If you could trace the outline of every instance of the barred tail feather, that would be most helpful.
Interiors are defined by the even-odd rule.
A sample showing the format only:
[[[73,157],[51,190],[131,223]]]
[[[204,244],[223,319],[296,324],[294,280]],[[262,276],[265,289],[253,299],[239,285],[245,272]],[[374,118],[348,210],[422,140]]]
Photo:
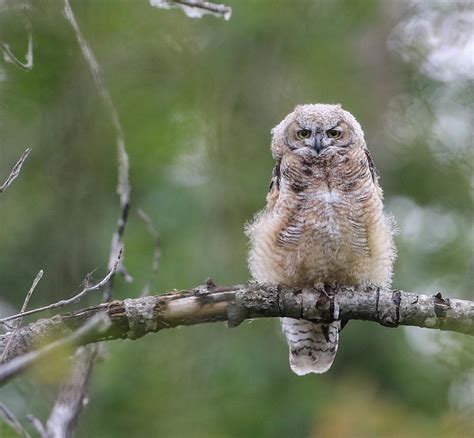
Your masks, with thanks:
[[[329,370],[334,360],[338,346],[339,332],[341,328],[341,321],[336,321],[329,323],[316,323],[304,320],[300,320],[289,318],[281,318],[282,329],[288,341],[290,366],[293,372],[298,375],[304,375],[310,373],[323,373]]]

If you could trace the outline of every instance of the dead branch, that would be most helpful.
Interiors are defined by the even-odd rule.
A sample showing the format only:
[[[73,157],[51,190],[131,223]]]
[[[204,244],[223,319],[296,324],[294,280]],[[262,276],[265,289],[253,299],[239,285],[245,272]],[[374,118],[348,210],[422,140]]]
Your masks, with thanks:
[[[79,416],[87,401],[87,390],[90,377],[95,363],[99,354],[99,348],[79,347],[75,354],[69,376],[62,384],[54,406],[48,419],[46,424],[48,436],[53,437],[63,437],[67,438],[72,437]]]
[[[22,166],[27,158],[30,152],[31,152],[31,148],[27,148],[23,153],[18,161],[17,161],[8,177],[0,187],[0,193],[3,193],[12,183],[18,176],[20,173]]]
[[[30,414],[27,417],[28,420],[32,425],[38,433],[41,438],[50,438],[42,422],[36,417]]]
[[[252,283],[223,287],[208,284],[197,288],[164,295],[156,295],[133,299],[117,300],[47,319],[42,319],[20,329],[5,358],[10,360],[27,352],[48,341],[68,336],[96,315],[105,312],[112,322],[106,332],[87,337],[87,342],[117,339],[137,339],[148,333],[179,326],[188,326],[212,322],[227,321],[233,328],[246,319],[273,317],[288,317],[329,322],[336,320],[364,320],[376,322],[389,328],[404,325],[445,330],[474,335],[474,301],[444,298],[440,295],[424,295],[388,289],[369,288],[365,291],[343,286],[329,292],[305,289],[286,288]],[[8,338],[8,333],[0,336],[0,353]]]
[[[94,291],[99,290],[107,284],[114,273],[120,260],[122,254],[122,250],[118,254],[116,259],[112,268],[104,278],[100,281],[92,286],[86,285],[80,292],[76,294],[72,297],[68,299],[61,300],[57,302],[27,311],[23,311],[17,314],[6,317],[0,319],[0,324],[4,324],[9,321],[18,319],[30,315],[49,310],[66,306],[70,304],[77,303],[86,295],[90,292]]]
[[[9,361],[0,365],[0,384],[4,384],[12,378],[30,367],[39,361],[49,356],[53,353],[59,350],[89,343],[96,338],[99,333],[103,333],[110,326],[110,321],[104,312],[99,312],[91,318],[87,320],[76,330],[36,350],[33,350],[16,357]],[[13,351],[15,343],[13,342],[10,351]]]
[[[26,308],[33,293],[37,285],[41,279],[43,275],[43,270],[40,270],[34,280],[31,286],[26,295],[24,302],[20,311],[20,314],[26,311]],[[14,330],[13,330],[4,350],[0,358],[0,363],[3,362],[5,357],[7,353],[12,340],[15,336],[16,332],[16,328],[20,326],[23,318],[20,317],[14,321],[13,326]]]
[[[100,66],[90,46],[81,31],[70,4],[69,0],[64,0],[64,6],[65,16],[73,29],[83,54],[94,80],[98,92],[111,118],[116,134],[116,138],[118,158],[118,181],[116,190],[120,200],[119,215],[116,226],[116,230],[112,238],[111,248],[109,256],[109,270],[111,270],[119,252],[123,250],[123,237],[128,216],[130,200],[130,193],[131,189],[129,181],[129,160],[125,145],[124,135],[119,116],[109,91],[105,84]],[[122,256],[116,271],[124,276],[126,281],[131,282],[132,278],[125,269],[124,261],[124,257]],[[105,286],[104,295],[104,300],[107,301],[112,297],[110,292],[114,275],[113,273]]]
[[[150,294],[151,286],[156,277],[158,273],[159,266],[161,255],[161,240],[160,235],[156,228],[151,219],[142,209],[138,209],[137,212],[140,217],[147,227],[149,233],[153,240],[154,244],[154,249],[152,259],[151,269],[151,273],[149,278],[146,283],[142,291],[141,296],[146,296]]]
[[[25,56],[25,62],[20,61],[13,53],[8,43],[0,42],[3,49],[4,61],[11,63],[24,70],[28,71],[33,69],[33,45],[32,28],[31,23],[27,18],[26,26],[28,33],[28,45],[27,52]]]
[[[17,434],[19,436],[23,438],[30,438],[30,436],[12,412],[2,403],[0,403],[0,418],[2,418],[6,424],[8,424]]]
[[[208,14],[223,18],[228,21],[231,18],[232,8],[223,4],[218,4],[201,0],[150,0],[150,4],[155,7],[165,9],[178,8],[182,9],[187,16],[193,18],[200,18],[204,15]]]

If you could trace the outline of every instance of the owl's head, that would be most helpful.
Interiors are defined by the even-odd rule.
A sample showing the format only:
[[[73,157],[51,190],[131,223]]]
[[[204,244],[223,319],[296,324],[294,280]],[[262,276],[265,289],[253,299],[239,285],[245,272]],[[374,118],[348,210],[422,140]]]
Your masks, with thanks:
[[[271,148],[274,159],[280,159],[287,153],[293,153],[315,156],[333,151],[355,147],[365,147],[363,132],[359,124],[353,116],[339,105],[317,104],[298,105],[294,111],[286,116],[272,131],[273,138]]]

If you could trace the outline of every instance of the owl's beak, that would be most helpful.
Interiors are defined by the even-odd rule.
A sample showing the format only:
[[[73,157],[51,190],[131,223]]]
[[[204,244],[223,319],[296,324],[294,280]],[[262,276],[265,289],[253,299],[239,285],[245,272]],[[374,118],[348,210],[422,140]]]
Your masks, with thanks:
[[[320,133],[316,133],[314,140],[313,147],[314,150],[319,154],[322,148],[322,144],[321,143],[322,137]]]

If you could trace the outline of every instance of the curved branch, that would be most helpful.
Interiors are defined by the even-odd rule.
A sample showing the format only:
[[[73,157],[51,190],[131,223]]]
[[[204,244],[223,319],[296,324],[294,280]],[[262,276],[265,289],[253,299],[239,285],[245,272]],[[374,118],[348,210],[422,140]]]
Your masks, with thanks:
[[[96,315],[105,312],[112,322],[106,331],[88,336],[84,343],[116,339],[137,339],[148,333],[179,326],[188,326],[211,322],[228,321],[231,328],[239,325],[243,320],[267,317],[290,317],[300,319],[327,321],[357,319],[376,322],[388,327],[406,325],[445,330],[474,335],[474,301],[444,298],[439,294],[434,296],[410,293],[397,290],[372,288],[361,290],[345,287],[325,291],[279,287],[252,283],[230,286],[218,287],[210,282],[197,288],[164,295],[157,295],[131,299],[117,300],[72,312],[37,321],[16,331],[6,356],[7,361],[52,340],[68,336]],[[9,334],[0,335],[0,353],[4,350]]]
[[[3,49],[4,59],[7,62],[9,62],[24,70],[28,71],[33,69],[33,48],[32,27],[30,21],[28,20],[26,25],[28,33],[28,45],[27,52],[25,56],[25,62],[20,61],[13,53],[8,44],[4,42],[0,42]]]

